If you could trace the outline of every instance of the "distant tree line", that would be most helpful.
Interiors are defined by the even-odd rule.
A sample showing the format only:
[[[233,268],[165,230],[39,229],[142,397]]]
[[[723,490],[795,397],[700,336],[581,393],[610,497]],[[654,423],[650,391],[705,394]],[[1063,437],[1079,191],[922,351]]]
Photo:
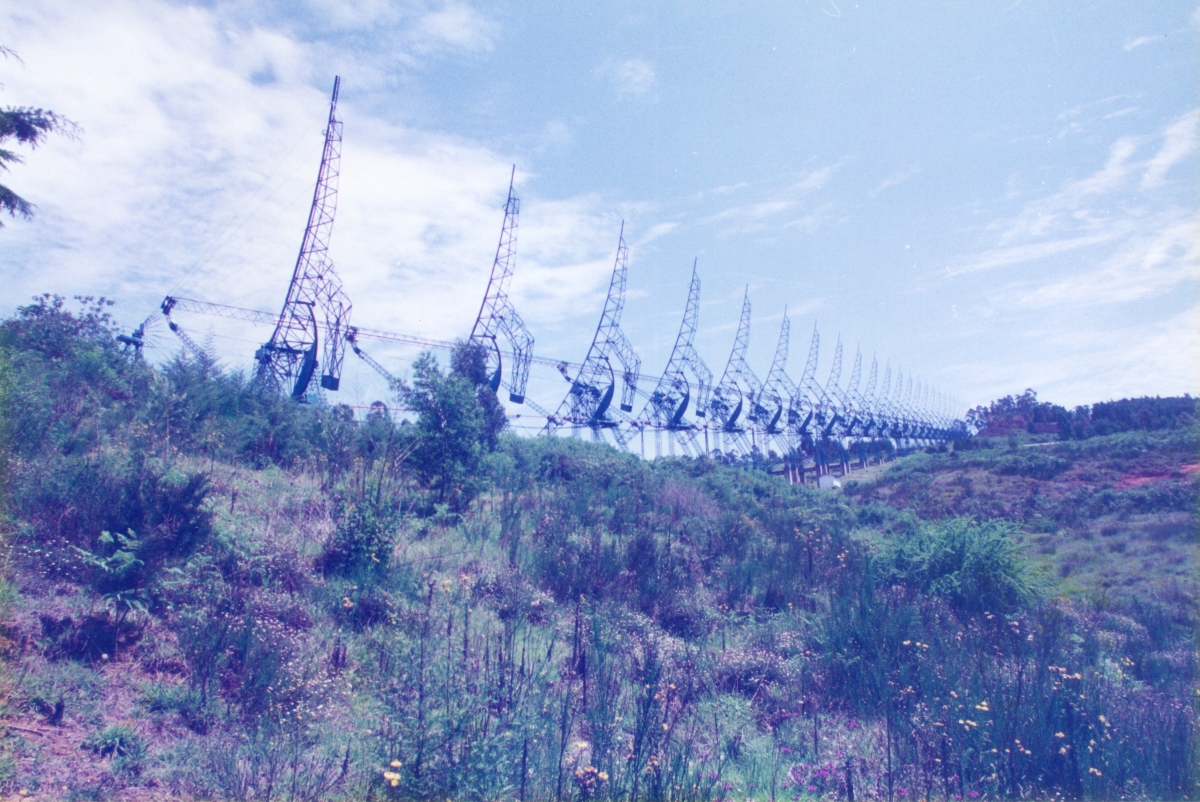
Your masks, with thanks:
[[[1189,426],[1196,420],[1197,400],[1188,394],[1178,397],[1142,397],[1078,406],[1072,411],[1060,405],[1038,400],[1036,391],[1027,388],[1023,394],[1006,396],[971,410],[966,415],[967,423],[979,437],[1005,436],[1018,432],[1059,434],[1060,439],[1083,439],[1129,431],[1151,431]]]

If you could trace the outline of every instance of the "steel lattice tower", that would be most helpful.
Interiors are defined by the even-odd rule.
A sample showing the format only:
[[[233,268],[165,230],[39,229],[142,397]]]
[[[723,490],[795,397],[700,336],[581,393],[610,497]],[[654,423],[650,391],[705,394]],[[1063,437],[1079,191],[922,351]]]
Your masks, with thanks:
[[[680,436],[686,450],[700,450],[695,442],[694,425],[684,417],[693,400],[693,382],[695,386],[695,406],[698,416],[703,416],[707,404],[712,375],[694,348],[694,338],[698,328],[700,280],[694,262],[687,304],[679,332],[666,368],[639,417],[639,424]]]
[[[343,124],[336,116],[340,77],[335,77],[322,157],[307,226],[284,304],[272,336],[256,353],[258,379],[300,401],[305,398],[312,378],[318,367],[323,367],[320,387],[335,391],[339,388],[344,346],[344,333],[349,327],[351,304],[328,256],[329,244],[335,215]],[[318,360],[321,327],[325,329],[323,360]]]
[[[621,372],[621,388],[620,409],[624,412],[632,412],[641,363],[620,327],[628,269],[628,248],[624,240],[622,223],[614,268],[600,322],[581,368],[571,383],[571,388],[559,407],[558,412],[547,421],[546,432],[553,432],[564,424],[569,424],[576,430],[583,426],[589,427],[597,440],[602,430],[609,430],[620,446],[625,447],[626,438],[617,421],[608,416],[608,411],[615,396],[618,380],[614,362],[619,365]]]
[[[713,391],[709,407],[712,413],[710,422],[722,436],[728,436],[740,450],[747,451],[742,434],[746,429],[739,421],[748,401],[749,409],[745,419],[752,423],[761,423],[770,419],[770,412],[763,407],[761,401],[763,386],[745,361],[748,348],[751,310],[747,287],[744,298],[734,345],[720,382]]]
[[[510,402],[524,403],[534,340],[508,297],[508,289],[515,269],[517,233],[520,202],[514,192],[515,164],[511,176],[501,234],[486,293],[468,342],[484,347],[488,355],[489,384],[497,393],[502,384],[508,388]],[[499,342],[500,334],[504,337],[511,349],[512,363],[508,376],[504,376],[502,355]]]
[[[771,404],[776,410],[763,425],[764,432],[771,437],[784,432],[790,424],[799,420],[801,408],[796,405],[800,400],[798,396],[798,388],[786,372],[786,364],[789,356],[790,320],[785,306],[775,354],[764,384],[761,396],[763,405]],[[782,416],[786,409],[787,416]]]

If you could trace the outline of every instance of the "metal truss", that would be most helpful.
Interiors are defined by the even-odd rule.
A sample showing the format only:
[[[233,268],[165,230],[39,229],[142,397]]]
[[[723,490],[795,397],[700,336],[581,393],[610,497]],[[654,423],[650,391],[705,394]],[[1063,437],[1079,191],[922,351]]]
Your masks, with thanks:
[[[759,467],[781,459],[789,481],[803,481],[808,459],[819,474],[829,470],[836,456],[843,472],[850,470],[853,451],[863,464],[887,450],[914,447],[965,435],[965,424],[953,416],[953,400],[886,364],[881,383],[875,357],[862,390],[863,351],[857,348],[847,384],[841,385],[843,346],[839,336],[826,382],[816,381],[821,337],[815,323],[807,359],[797,383],[787,373],[791,324],[785,308],[774,358],[763,382],[747,361],[752,306],[746,289],[732,351],[718,384],[694,345],[698,329],[700,281],[695,260],[684,314],[667,366],[649,394],[641,386],[641,362],[621,327],[629,259],[622,223],[610,285],[597,329],[582,364],[533,357],[534,339],[508,295],[515,268],[520,202],[516,195],[514,165],[498,245],[486,292],[467,341],[486,350],[488,386],[547,419],[541,431],[551,434],[568,425],[577,436],[586,428],[596,440],[610,439],[623,448],[636,436],[644,456],[647,428],[657,453],[677,453],[743,458],[740,464]],[[256,353],[258,382],[303,402],[313,397],[309,390],[313,377],[320,375],[319,390],[338,390],[346,346],[394,388],[395,376],[361,347],[360,337],[431,348],[454,348],[453,343],[350,326],[351,304],[328,255],[339,182],[342,124],[336,114],[341,79],[335,79],[325,134],[325,143],[306,230],[281,313],[275,314],[169,296],[161,304],[169,326],[192,355],[207,354],[172,317],[172,312],[189,311],[273,326],[273,334]],[[532,365],[556,367],[571,387],[553,414],[525,395]],[[146,344],[144,324],[120,340],[135,359]],[[639,414],[630,420],[637,396],[646,400]]]
[[[763,403],[763,385],[746,362],[752,306],[746,289],[734,345],[720,381],[712,392],[708,408],[711,413],[708,424],[718,438],[717,450],[748,452],[757,447],[753,434],[756,427],[761,427],[782,411],[780,403],[770,411]],[[744,435],[748,431],[752,434],[748,440]]]
[[[609,409],[616,396],[618,377],[614,362],[620,369],[621,394],[618,408],[623,412],[632,412],[641,362],[620,327],[620,320],[623,309],[628,267],[628,248],[623,237],[624,222],[622,222],[614,268],[601,318],[592,342],[582,365],[572,380],[565,365],[560,371],[572,384],[556,414],[548,418],[545,431],[549,433],[569,424],[577,435],[581,427],[588,427],[597,441],[602,439],[602,432],[608,431],[621,448],[627,447],[627,438],[618,421],[609,415]]]
[[[708,450],[696,441],[696,426],[685,417],[689,407],[694,407],[697,417],[703,417],[707,408],[712,379],[712,374],[694,348],[694,340],[698,325],[700,282],[694,261],[687,303],[679,332],[666,368],[637,419],[640,426],[652,428],[655,434],[656,453],[660,453],[659,441],[660,431],[668,432],[668,449],[678,441],[686,453],[700,453]]]
[[[309,384],[319,367],[323,370],[320,380],[321,388],[335,391],[339,388],[344,349],[344,335],[349,325],[351,304],[328,256],[329,244],[335,215],[342,137],[342,123],[336,116],[340,78],[335,78],[325,136],[325,143],[307,226],[283,307],[272,336],[256,353],[258,380],[299,400],[307,399]],[[321,327],[328,333],[318,359]]]
[[[469,337],[469,342],[484,347],[488,356],[489,384],[496,393],[503,384],[509,391],[509,400],[517,404],[524,403],[534,340],[509,298],[508,291],[515,268],[518,218],[520,203],[514,192],[515,164],[511,176],[501,234],[488,285],[480,310]],[[499,340],[502,335],[508,344],[512,356],[509,374],[504,374],[502,353]]]

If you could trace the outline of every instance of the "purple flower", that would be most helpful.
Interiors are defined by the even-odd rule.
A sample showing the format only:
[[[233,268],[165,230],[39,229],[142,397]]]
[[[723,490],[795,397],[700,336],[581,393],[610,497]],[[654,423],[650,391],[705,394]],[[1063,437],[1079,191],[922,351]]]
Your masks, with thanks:
[[[898,794],[899,798],[906,798],[908,795],[908,791],[905,789],[899,789]]]
[[[808,792],[814,792],[817,790],[815,785],[809,785],[807,788]]]
[[[967,796],[971,799],[975,799],[980,797],[980,792],[975,790],[971,790],[967,792]]]

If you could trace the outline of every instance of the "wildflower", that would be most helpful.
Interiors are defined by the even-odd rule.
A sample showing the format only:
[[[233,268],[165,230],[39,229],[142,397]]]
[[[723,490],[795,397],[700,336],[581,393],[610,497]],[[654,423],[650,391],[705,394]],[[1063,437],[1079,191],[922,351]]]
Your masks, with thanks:
[[[402,765],[401,761],[395,759],[391,761],[390,766],[394,768],[400,768]]]
[[[1058,753],[1061,755],[1065,755],[1067,752],[1067,748],[1065,747],[1061,747]]]
[[[601,782],[605,782],[609,780],[609,776],[606,772],[602,771],[598,773],[598,778]]]
[[[1063,738],[1065,737],[1065,733],[1061,732],[1056,732],[1054,737],[1059,738]]]
[[[1093,774],[1096,776],[1102,776],[1102,772],[1098,769],[1094,767],[1089,768],[1089,773]]]
[[[342,605],[344,609],[350,609],[355,605],[348,597],[344,596],[342,600]]]

